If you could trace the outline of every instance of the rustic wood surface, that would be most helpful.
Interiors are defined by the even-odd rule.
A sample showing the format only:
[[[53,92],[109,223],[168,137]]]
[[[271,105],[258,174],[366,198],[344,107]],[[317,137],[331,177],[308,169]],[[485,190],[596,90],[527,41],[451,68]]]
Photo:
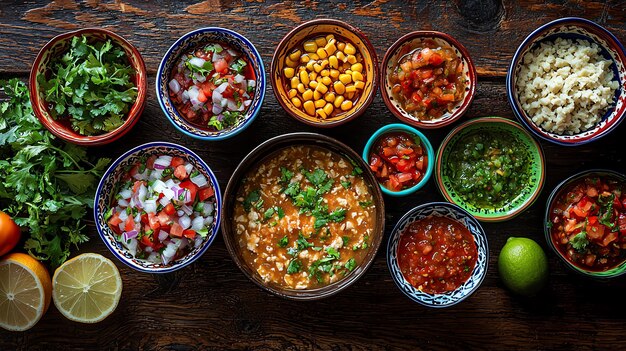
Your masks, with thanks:
[[[581,170],[598,167],[626,170],[623,139],[626,133],[626,122],[609,136],[592,144],[574,148],[559,147],[542,141],[547,160],[547,178],[542,196],[528,211],[510,222],[483,225],[488,235],[491,256],[486,280],[474,295],[455,307],[435,311],[412,302],[398,290],[391,279],[382,246],[372,267],[357,283],[334,297],[314,302],[296,302],[280,299],[258,288],[241,273],[230,258],[220,237],[200,260],[186,268],[168,275],[152,275],[135,272],[117,261],[125,286],[119,307],[107,320],[93,326],[69,322],[53,306],[36,327],[25,333],[0,332],[0,350],[227,350],[280,350],[497,349],[626,349],[626,316],[622,307],[626,278],[601,284],[570,274],[548,248],[543,235],[542,219],[547,195],[562,179]],[[323,17],[338,18],[355,25],[368,34],[381,60],[387,48],[400,36],[413,30],[432,29],[449,33],[466,46],[476,64],[479,77],[477,96],[464,119],[494,115],[514,118],[506,98],[505,73],[515,49],[532,30],[549,21],[564,16],[581,16],[595,21],[611,30],[622,42],[626,42],[626,1],[509,1],[487,0],[427,1],[222,1],[218,0],[145,2],[137,0],[111,1],[4,1],[0,2],[0,78],[26,78],[38,50],[53,36],[73,29],[95,26],[111,29],[131,41],[143,55],[150,73],[148,103],[142,119],[129,134],[106,148],[95,148],[93,152],[117,157],[127,149],[149,141],[166,140],[186,145],[203,157],[214,170],[223,189],[236,165],[253,147],[272,136],[295,131],[317,131],[339,139],[360,152],[369,136],[382,125],[397,122],[378,95],[364,116],[346,125],[329,130],[317,130],[295,121],[280,108],[269,86],[261,114],[252,127],[233,139],[214,143],[196,141],[179,133],[167,121],[154,98],[154,74],[164,52],[182,34],[203,26],[221,26],[234,29],[251,39],[262,54],[267,70],[276,44],[290,29],[306,20]],[[550,282],[544,293],[533,299],[519,298],[505,290],[498,277],[496,264],[498,254],[508,236],[530,236],[546,249],[550,265]],[[386,238],[395,223],[408,209],[426,202],[443,200],[432,180],[423,190],[402,199],[387,198]],[[89,234],[92,239],[80,252],[97,252],[115,260],[90,226]],[[436,148],[453,126],[425,133]]]

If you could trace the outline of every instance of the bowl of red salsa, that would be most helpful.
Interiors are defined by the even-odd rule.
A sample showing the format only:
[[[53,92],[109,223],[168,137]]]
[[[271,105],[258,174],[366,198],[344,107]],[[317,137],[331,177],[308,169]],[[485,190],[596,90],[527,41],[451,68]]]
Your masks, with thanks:
[[[403,196],[408,195],[422,188],[428,181],[433,173],[434,163],[434,151],[431,144],[424,134],[409,126],[402,124],[391,124],[382,127],[373,134],[367,142],[362,155],[364,160],[369,164],[370,168],[376,177],[383,193],[392,196]]]
[[[265,92],[265,73],[261,56],[251,42],[240,34],[231,30],[217,27],[210,27],[195,30],[184,35],[171,46],[164,56],[157,72],[156,92],[161,108],[174,126],[186,135],[203,140],[222,140],[236,135],[249,126],[259,113]]]
[[[576,174],[565,180],[555,188],[548,200],[544,228],[546,239],[552,249],[569,268],[588,277],[601,278],[611,278],[624,274],[626,270],[626,175],[614,171],[594,169]]]
[[[487,237],[479,222],[468,212],[453,204],[441,202],[422,204],[409,211],[398,221],[391,234],[387,249],[388,264],[393,280],[401,291],[412,300],[428,307],[440,308],[455,305],[468,297],[477,290],[486,276],[489,257]]]
[[[388,49],[382,63],[383,82],[381,91],[384,102],[393,114],[405,123],[422,128],[438,128],[449,124],[459,119],[466,111],[473,99],[475,94],[477,76],[474,65],[465,47],[455,39],[444,33],[433,31],[414,31],[400,38]]]

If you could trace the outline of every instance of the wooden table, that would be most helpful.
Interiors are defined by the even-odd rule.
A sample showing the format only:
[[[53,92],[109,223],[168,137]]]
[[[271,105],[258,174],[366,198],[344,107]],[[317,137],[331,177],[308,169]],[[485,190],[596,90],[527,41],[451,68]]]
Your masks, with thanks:
[[[84,325],[67,321],[53,306],[37,326],[25,333],[0,332],[0,350],[138,350],[255,349],[270,350],[329,349],[337,350],[404,349],[567,349],[626,348],[626,318],[623,312],[626,278],[601,284],[570,274],[545,244],[542,221],[547,195],[563,179],[576,172],[598,166],[625,171],[624,142],[626,122],[611,135],[593,144],[569,149],[542,142],[547,160],[547,177],[543,193],[531,208],[514,220],[498,224],[485,224],[490,248],[489,272],[481,288],[471,297],[455,307],[442,310],[428,309],[410,301],[397,289],[390,276],[382,246],[371,268],[357,283],[336,296],[315,302],[290,302],[263,291],[246,278],[229,257],[221,236],[200,260],[186,268],[168,275],[151,275],[137,272],[116,261],[125,285],[121,301],[113,315],[97,325]],[[142,119],[129,134],[107,147],[91,151],[115,157],[132,147],[149,141],[164,140],[186,145],[203,157],[215,172],[223,189],[238,162],[255,146],[272,136],[295,131],[317,131],[339,139],[360,152],[371,133],[382,125],[397,122],[378,95],[366,113],[351,123],[329,130],[314,129],[291,119],[279,106],[269,87],[260,116],[247,131],[232,139],[215,143],[198,141],[182,135],[171,126],[159,108],[154,93],[154,74],[164,52],[178,37],[191,30],[208,25],[234,29],[248,37],[261,52],[267,69],[278,41],[297,24],[318,17],[338,18],[357,26],[370,37],[380,60],[394,40],[413,30],[439,30],[452,35],[466,46],[475,62],[479,76],[477,96],[463,120],[492,115],[514,118],[504,91],[506,70],[517,46],[535,28],[561,16],[580,16],[599,22],[626,43],[626,2],[622,1],[412,1],[295,1],[163,1],[159,4],[135,0],[111,1],[3,1],[0,7],[0,78],[27,77],[38,50],[53,36],[76,28],[98,26],[113,30],[135,44],[145,58],[150,76],[148,102]],[[549,256],[550,282],[544,293],[534,299],[522,299],[505,290],[498,277],[496,264],[498,254],[508,236],[530,237],[542,245]],[[410,208],[426,202],[443,200],[432,180],[422,191],[401,199],[387,197],[386,238],[396,221]],[[115,260],[90,225],[88,232],[92,240],[81,248],[81,252],[97,252]],[[436,148],[452,126],[425,132]]]

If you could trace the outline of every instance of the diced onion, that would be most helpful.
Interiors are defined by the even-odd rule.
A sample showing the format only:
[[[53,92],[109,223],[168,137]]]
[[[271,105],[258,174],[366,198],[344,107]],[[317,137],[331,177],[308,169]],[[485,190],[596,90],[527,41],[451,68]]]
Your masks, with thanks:
[[[206,76],[202,75],[198,73],[194,73],[193,77],[195,81],[202,83],[206,81]]]
[[[169,83],[169,87],[174,94],[178,93],[180,89],[180,84],[176,79],[172,79]]]
[[[244,75],[238,74],[234,77],[234,81],[237,83],[240,83],[244,81],[245,79]]]
[[[239,108],[238,107],[236,103],[233,99],[227,99],[227,106],[230,111],[235,111]]]
[[[204,220],[204,222],[205,226],[209,227],[212,223],[213,225],[214,217],[212,216],[207,216]]]
[[[187,90],[186,90],[182,92],[181,96],[183,103],[188,101],[189,99],[189,94]]]
[[[248,86],[253,87],[257,86],[256,85],[256,81],[254,80],[248,80]]]
[[[119,194],[124,199],[129,199],[132,195],[132,190],[130,188],[122,190]]]
[[[158,179],[154,181],[152,187],[153,191],[158,194],[162,193],[167,187],[165,183],[162,181]]]
[[[229,85],[229,83],[228,82],[224,82],[216,88],[213,92],[213,93],[217,92],[221,94],[222,93],[224,92]]]
[[[184,166],[186,170],[187,174],[191,174],[193,170],[193,165],[189,163],[186,163]]]
[[[223,108],[218,104],[213,104],[212,107],[212,112],[215,116],[216,115],[220,114],[223,110]]]
[[[240,54],[236,51],[230,48],[227,50],[230,55],[234,57],[240,56],[238,55]]]
[[[154,213],[157,211],[157,207],[156,200],[152,199],[151,199],[144,201],[144,210],[148,213]]]
[[[162,192],[164,196],[163,199],[166,199],[168,202],[176,195],[174,190],[166,188],[162,191]]]
[[[165,207],[166,206],[170,203],[171,198],[169,199],[165,197],[164,197],[159,200],[159,202],[160,204]]]
[[[216,52],[214,54],[213,52],[212,58],[212,62],[214,62],[214,63],[222,59],[223,57],[222,55]]]
[[[175,184],[174,180],[170,179],[168,179],[165,183],[166,187],[168,188],[172,188]]]
[[[185,230],[190,228],[191,224],[191,220],[189,216],[185,215],[183,216],[181,216],[178,221],[181,226]]]
[[[118,205],[122,207],[128,207],[129,204],[127,200],[125,199],[122,199],[118,200]]]
[[[155,166],[159,165],[157,166],[169,167],[171,163],[172,157],[168,156],[161,156],[157,158],[154,163],[155,167],[155,168],[159,169]]]
[[[207,216],[213,213],[214,207],[215,206],[211,203],[204,203],[203,205],[203,209],[202,214],[205,216]]]
[[[204,228],[204,219],[202,216],[198,216],[193,219],[191,225],[191,229],[198,231]]]
[[[180,210],[178,210],[177,213],[178,216],[180,217],[184,215],[185,213],[184,211]]]
[[[162,230],[160,230],[158,234],[158,238],[161,242],[165,240],[169,235],[168,233]]]
[[[207,185],[208,183],[206,177],[202,174],[198,174],[197,176],[190,178],[190,181],[196,185],[200,188],[201,188]]]
[[[196,58],[195,56],[190,59],[189,60],[190,64],[191,64],[197,67],[202,68],[206,62],[204,59],[197,57]]]
[[[194,241],[194,248],[197,248],[201,246],[204,240],[201,236],[197,235]]]
[[[252,100],[246,100],[243,102],[243,106],[247,107],[251,105],[250,104],[252,103]]]
[[[185,213],[188,217],[189,216],[193,213],[193,209],[188,206],[186,204],[181,206],[181,212],[182,210],[184,215]]]

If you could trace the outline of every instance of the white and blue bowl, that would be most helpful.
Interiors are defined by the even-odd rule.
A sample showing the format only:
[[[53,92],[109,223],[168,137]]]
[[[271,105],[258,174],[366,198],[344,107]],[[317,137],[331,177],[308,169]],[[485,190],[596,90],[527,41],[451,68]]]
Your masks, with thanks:
[[[135,147],[128,151],[114,161],[103,176],[97,188],[94,203],[94,217],[98,233],[102,240],[115,257],[128,266],[139,271],[149,273],[169,273],[185,267],[201,257],[213,242],[219,229],[222,207],[222,197],[217,179],[209,167],[200,157],[190,150],[182,146],[166,142],[152,142]],[[135,258],[121,243],[116,240],[116,235],[109,227],[104,217],[111,205],[113,196],[118,192],[117,187],[129,166],[134,164],[142,157],[152,155],[168,155],[174,157],[180,157],[189,162],[202,174],[209,180],[209,184],[214,188],[215,192],[214,222],[202,244],[192,250],[185,256],[166,265],[153,263],[146,260]]]
[[[405,214],[397,223],[390,236],[387,248],[387,263],[393,279],[400,290],[410,299],[427,307],[439,308],[450,307],[464,300],[477,290],[486,276],[489,257],[489,253],[487,237],[479,222],[468,212],[456,205],[444,202],[434,202],[417,206]],[[437,294],[431,294],[420,291],[409,283],[403,276],[398,263],[398,247],[402,233],[412,222],[433,216],[438,217],[446,217],[457,221],[466,227],[474,238],[477,248],[478,256],[476,264],[469,279],[454,291]]]
[[[172,45],[165,54],[157,70],[156,85],[156,93],[159,104],[164,113],[173,125],[184,134],[201,140],[214,141],[222,140],[235,136],[244,130],[252,123],[259,113],[265,94],[266,81],[264,65],[261,56],[252,43],[244,36],[234,31],[218,27],[207,27],[198,29],[185,34]],[[178,113],[169,96],[169,89],[168,84],[170,80],[172,70],[182,55],[199,46],[214,41],[225,43],[245,54],[253,68],[257,82],[253,100],[247,111],[243,120],[236,125],[220,131],[211,131],[199,128],[190,123]]]

